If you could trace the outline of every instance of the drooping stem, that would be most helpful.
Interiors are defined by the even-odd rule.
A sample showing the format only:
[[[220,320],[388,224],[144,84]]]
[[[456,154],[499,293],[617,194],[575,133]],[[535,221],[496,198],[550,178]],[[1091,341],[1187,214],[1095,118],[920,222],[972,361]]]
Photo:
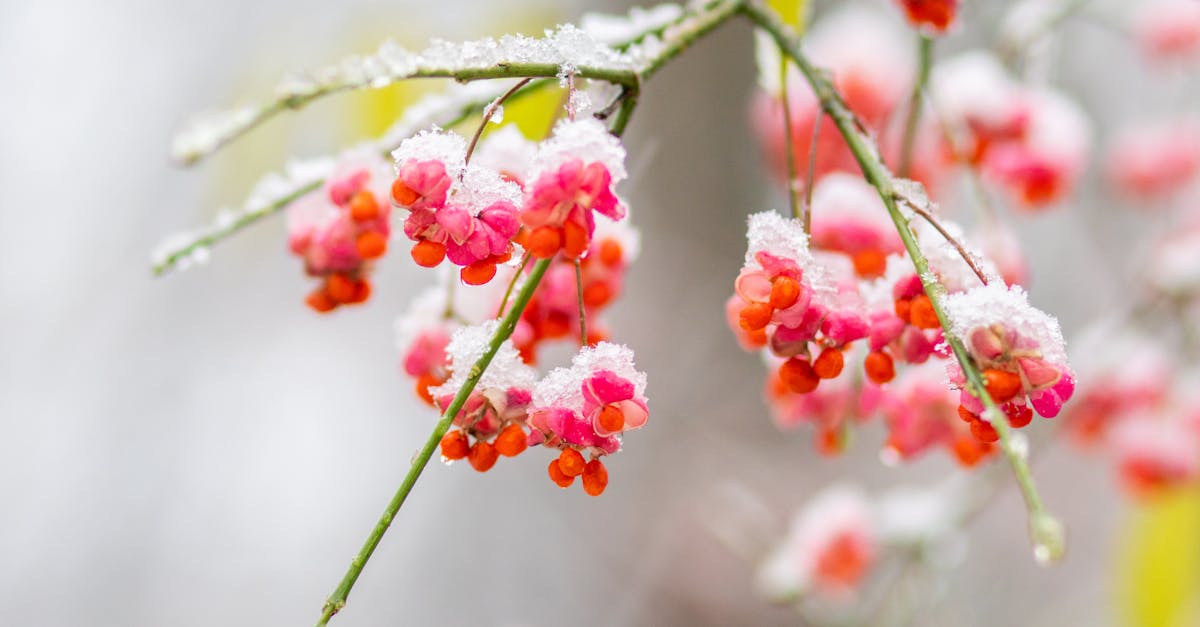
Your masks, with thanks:
[[[786,176],[788,197],[792,216],[797,219],[801,219],[801,208],[797,188],[797,180],[795,162],[795,150],[793,134],[793,127],[788,90],[788,71],[789,61],[787,56],[781,50],[780,59],[780,95],[783,115],[786,162]],[[805,220],[807,223],[807,207],[805,207]],[[818,116],[817,125],[821,121]]]
[[[481,121],[470,141],[466,150],[464,158],[464,163],[469,163],[478,142],[485,129],[497,111],[507,99],[533,80],[530,76],[518,82],[511,88],[488,105],[484,110]]]
[[[803,229],[806,234],[811,235],[811,228],[813,208],[812,204],[815,182],[815,166],[817,158],[817,152],[820,135],[820,128],[824,119],[824,111],[819,111],[814,121],[813,131],[810,138],[810,145],[805,182],[804,212]]]
[[[989,281],[986,275],[978,266],[973,256],[968,253],[963,245],[958,239],[948,232],[936,217],[918,204],[902,196],[898,196],[898,199],[905,203],[912,211],[921,217],[928,223],[954,248],[983,284],[987,285]]]
[[[474,389],[483,373],[502,344],[511,336],[519,319],[550,264],[552,260],[546,259],[535,264],[530,277],[517,295],[512,308],[503,318],[489,342],[486,351],[471,367],[468,377],[443,414],[411,465],[403,481],[359,552],[353,559],[347,573],[324,605],[318,626],[326,625],[331,617],[342,609],[363,568],[368,561],[439,445],[441,439],[449,429],[455,417]]]
[[[577,287],[577,293],[579,313],[579,318],[580,340],[581,346],[588,346],[583,284],[581,265],[580,259],[575,259],[574,265]]]
[[[902,138],[900,158],[897,171],[900,177],[908,177],[910,174],[917,128],[920,120],[922,109],[922,95],[929,78],[932,61],[933,38],[921,33],[919,37],[918,50],[918,70],[910,96],[907,115]]]
[[[1041,561],[1051,561],[1060,557],[1065,549],[1063,526],[1045,510],[1023,451],[1014,441],[1014,437],[1003,414],[988,393],[982,375],[960,339],[951,332],[951,325],[943,306],[945,289],[930,269],[928,261],[921,250],[906,218],[897,206],[895,180],[880,156],[878,149],[863,130],[827,76],[812,65],[802,50],[797,36],[769,10],[762,7],[758,2],[750,1],[743,6],[743,13],[773,38],[793,60],[809,83],[824,109],[832,119],[861,168],[867,181],[875,187],[897,229],[945,333],[945,337],[966,378],[967,390],[984,404],[986,418],[998,433],[1001,447],[1021,490],[1028,511],[1030,533],[1035,545],[1035,555]]]

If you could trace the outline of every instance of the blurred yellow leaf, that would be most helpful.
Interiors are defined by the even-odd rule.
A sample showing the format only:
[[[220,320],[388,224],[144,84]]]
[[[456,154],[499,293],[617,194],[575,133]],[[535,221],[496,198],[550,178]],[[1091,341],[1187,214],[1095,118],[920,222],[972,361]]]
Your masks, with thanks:
[[[1200,488],[1192,488],[1174,492],[1140,504],[1122,534],[1117,569],[1118,592],[1124,624],[1139,627],[1193,627],[1200,624]]]
[[[767,5],[776,11],[785,22],[793,26],[799,33],[803,33],[807,25],[807,20],[809,0],[768,0]]]
[[[360,90],[349,95],[349,117],[346,129],[348,135],[354,139],[380,136],[401,116],[406,108],[428,93],[443,89],[446,82],[435,80],[407,80],[379,89]],[[504,123],[515,123],[526,136],[541,140],[550,124],[551,118],[561,98],[561,92],[554,89],[548,89],[505,107]],[[505,33],[523,33],[538,36],[544,28],[554,25],[560,17],[531,9],[521,12],[497,9],[498,13],[494,16],[478,15],[478,26],[486,26],[486,32],[476,33],[476,37],[487,35],[498,36]],[[373,20],[351,34],[350,41],[382,41],[390,34],[394,39],[397,35],[409,48],[420,49],[428,42],[422,40],[430,32],[413,21],[394,25],[392,30],[381,29],[381,20]],[[468,123],[477,125],[478,117]]]

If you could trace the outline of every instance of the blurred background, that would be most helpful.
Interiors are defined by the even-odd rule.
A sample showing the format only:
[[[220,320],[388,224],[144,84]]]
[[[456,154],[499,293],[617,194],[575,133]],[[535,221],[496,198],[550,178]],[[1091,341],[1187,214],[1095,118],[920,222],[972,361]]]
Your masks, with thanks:
[[[292,625],[312,623],[435,421],[398,372],[392,320],[433,276],[407,263],[383,263],[370,306],[317,317],[301,303],[310,285],[286,250],[282,220],[265,221],[215,249],[208,265],[155,280],[148,270],[148,254],[166,234],[210,222],[216,207],[239,204],[258,175],[279,168],[288,156],[321,155],[381,132],[423,85],[331,98],[273,121],[194,171],[175,168],[166,159],[170,137],[195,112],[262,99],[283,74],[374,50],[386,36],[415,48],[434,36],[454,40],[517,31],[533,33],[591,10],[624,11],[626,2],[526,0],[492,4],[460,0],[192,2],[7,1],[0,4],[0,175],[6,199],[0,206],[0,614],[10,625]],[[823,485],[848,477],[872,489],[936,480],[957,469],[943,454],[894,470],[878,462],[879,430],[867,430],[840,459],[820,458],[807,432],[777,432],[761,399],[763,365],[738,349],[724,322],[722,306],[744,253],[744,215],[783,202],[769,182],[746,117],[755,77],[751,29],[735,21],[688,52],[647,85],[628,134],[631,178],[623,187],[643,234],[643,252],[611,317],[616,339],[632,345],[649,377],[652,421],[610,465],[611,485],[602,499],[553,488],[538,460],[525,456],[481,476],[464,467],[430,466],[335,622],[350,625],[668,625],[797,624],[796,613],[769,605],[755,594],[752,563],[715,538],[712,526],[782,531],[789,514]],[[1019,495],[1010,485],[970,528],[967,559],[945,586],[943,602],[918,625],[1103,625],[1128,623],[1129,544],[1144,531],[1146,513],[1117,491],[1111,466],[1058,443],[1038,452],[1035,469],[1046,503],[1070,525],[1071,549],[1062,565],[1044,570],[1032,560]],[[1119,213],[1100,185],[1086,184],[1070,210],[1024,219],[1017,224],[1033,267],[1032,302],[1059,315],[1068,336],[1121,299],[1131,237],[1146,229],[1145,219]],[[1094,25],[1068,24],[1056,79],[1086,106],[1098,131],[1153,104],[1166,88],[1143,75],[1115,34]],[[945,51],[971,45],[969,26],[946,40]],[[995,9],[970,3],[974,22],[986,24]]]

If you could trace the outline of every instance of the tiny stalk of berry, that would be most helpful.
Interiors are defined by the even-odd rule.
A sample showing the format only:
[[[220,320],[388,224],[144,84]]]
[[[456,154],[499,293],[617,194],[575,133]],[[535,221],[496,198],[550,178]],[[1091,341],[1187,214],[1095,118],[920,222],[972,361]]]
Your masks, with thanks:
[[[769,34],[792,59],[806,78],[826,113],[831,117],[869,182],[875,187],[895,226],[930,299],[932,307],[945,332],[946,340],[964,372],[968,391],[983,402],[987,419],[998,434],[1001,447],[1019,485],[1028,511],[1030,535],[1034,545],[1034,556],[1042,564],[1060,559],[1065,550],[1065,535],[1063,525],[1045,510],[1024,453],[1016,444],[1004,415],[989,394],[982,375],[960,340],[950,332],[950,324],[942,305],[945,288],[935,277],[913,234],[908,221],[897,205],[895,179],[882,160],[877,148],[851,112],[825,73],[818,70],[802,51],[799,39],[774,13],[757,2],[751,1],[743,4],[743,14]]]
[[[984,285],[989,283],[987,276],[979,267],[974,258],[965,248],[961,242],[946,230],[937,218],[918,203],[911,200],[897,193],[896,199],[904,203],[912,211],[921,217],[928,223],[957,251],[960,256]]]
[[[577,258],[574,262],[579,313],[580,345],[586,347],[589,343],[587,337],[586,318],[584,296],[584,292],[581,263]]]
[[[785,144],[787,192],[792,216],[798,219],[802,219],[799,195],[797,188],[797,177],[795,159],[795,148],[792,140],[793,128],[788,91],[788,74],[789,58],[780,50],[780,92],[783,116]],[[804,209],[804,219],[807,224],[807,205]],[[813,126],[819,126],[819,120]]]
[[[932,62],[932,55],[933,39],[926,34],[921,33],[919,37],[918,46],[918,70],[910,96],[906,120],[903,132],[900,157],[897,172],[899,176],[908,177],[910,173],[917,129],[922,111],[922,95],[929,79]]]
[[[516,296],[512,307],[502,320],[495,333],[490,339],[486,351],[472,366],[468,377],[447,408],[413,461],[409,470],[400,486],[359,552],[353,559],[347,572],[337,587],[324,604],[321,617],[317,625],[326,625],[332,616],[342,609],[363,568],[373,553],[434,453],[438,450],[441,440],[449,428],[502,344],[511,336],[521,316],[552,260],[546,259],[539,261],[534,265],[530,276]]]

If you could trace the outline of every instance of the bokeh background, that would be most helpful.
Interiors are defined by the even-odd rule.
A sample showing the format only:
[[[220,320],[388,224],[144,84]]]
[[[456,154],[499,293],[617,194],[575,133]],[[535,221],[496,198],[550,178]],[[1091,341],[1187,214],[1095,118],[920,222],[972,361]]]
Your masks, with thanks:
[[[160,279],[150,278],[147,254],[165,234],[209,222],[217,206],[238,204],[259,174],[279,167],[288,157],[324,154],[383,130],[417,86],[328,99],[274,121],[196,170],[177,170],[166,159],[170,137],[192,113],[263,97],[285,71],[321,66],[352,52],[371,52],[385,36],[417,48],[432,36],[459,39],[515,31],[532,33],[590,10],[624,10],[626,2],[346,0],[4,2],[0,9],[0,476],[0,622],[12,625],[294,625],[312,622],[436,419],[399,374],[391,322],[432,276],[406,263],[384,263],[370,306],[319,318],[301,304],[308,283],[285,250],[282,221],[268,221],[217,247],[209,265]],[[643,253],[612,316],[616,338],[632,346],[650,377],[652,422],[611,465],[610,490],[599,500],[551,486],[536,451],[481,476],[464,467],[430,466],[336,621],[349,625],[796,625],[795,613],[766,604],[754,593],[752,564],[714,536],[712,527],[780,533],[787,516],[825,483],[849,478],[873,489],[935,480],[956,470],[941,454],[897,470],[879,464],[877,432],[868,432],[839,460],[819,458],[805,432],[779,434],[760,400],[762,365],[739,350],[724,325],[722,307],[744,251],[743,217],[781,200],[771,188],[746,120],[755,73],[750,29],[734,22],[688,52],[648,84],[628,135],[632,177],[623,188],[643,232]],[[1146,514],[1118,492],[1109,465],[1054,443],[1039,451],[1035,469],[1047,503],[1070,525],[1071,550],[1064,564],[1043,570],[1031,558],[1019,496],[1010,485],[970,529],[967,560],[947,583],[939,609],[920,615],[917,625],[1124,625],[1128,548]],[[1098,183],[1089,185],[1069,210],[1018,222],[1033,268],[1032,300],[1060,316],[1068,336],[1124,298],[1132,248],[1148,225],[1116,208]],[[1067,24],[1054,78],[1085,104],[1101,137],[1117,121],[1176,97],[1141,70],[1117,35],[1094,23]],[[944,52],[969,46],[977,35],[968,27],[945,42]],[[968,13],[985,26],[999,8],[975,2]]]

